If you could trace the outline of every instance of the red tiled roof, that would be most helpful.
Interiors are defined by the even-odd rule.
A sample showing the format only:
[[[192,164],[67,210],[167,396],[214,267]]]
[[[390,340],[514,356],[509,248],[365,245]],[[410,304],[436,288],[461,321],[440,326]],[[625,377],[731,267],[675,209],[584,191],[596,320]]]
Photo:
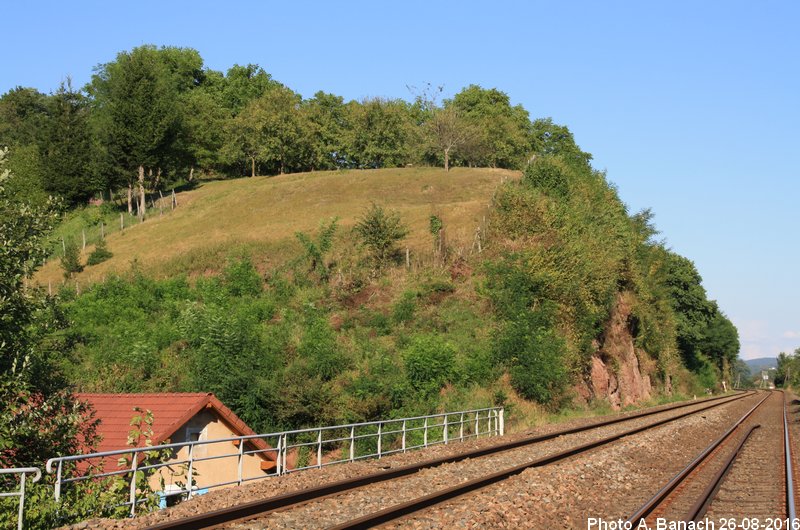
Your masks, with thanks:
[[[127,448],[128,435],[132,428],[130,424],[133,417],[138,414],[133,408],[138,407],[143,412],[149,410],[153,413],[153,444],[163,443],[200,411],[206,408],[211,408],[233,432],[233,436],[251,435],[257,434],[211,393],[163,393],[119,394],[77,393],[76,398],[89,404],[95,411],[95,419],[101,420],[96,431],[103,437],[95,451],[100,452],[119,450]],[[248,442],[259,449],[269,449],[268,445],[261,439],[253,439]],[[274,460],[275,456],[271,453],[258,453],[264,458]]]

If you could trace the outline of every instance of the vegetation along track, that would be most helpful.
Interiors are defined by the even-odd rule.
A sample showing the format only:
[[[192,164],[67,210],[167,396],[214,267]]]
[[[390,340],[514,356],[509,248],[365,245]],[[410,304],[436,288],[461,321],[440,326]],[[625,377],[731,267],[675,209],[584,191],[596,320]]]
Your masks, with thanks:
[[[737,421],[734,425],[702,451],[692,462],[677,474],[627,520],[634,528],[643,520],[653,527],[658,519],[669,521],[698,522],[707,517],[711,520],[758,521],[759,525],[770,524],[779,525],[778,521],[795,518],[793,486],[793,474],[784,393],[775,391],[769,393]]]
[[[304,509],[317,514],[314,522],[320,526],[341,523],[355,516],[365,516],[348,526],[347,522],[341,527],[366,527],[390,520],[514,475],[530,467],[542,466],[617,440],[623,437],[739,400],[752,394],[745,393],[732,397],[728,396],[684,403],[645,411],[537,436],[530,436],[480,449],[418,463],[239,505],[178,520],[168,521],[149,527],[160,530],[216,527],[263,517],[278,511],[283,522],[260,520],[255,522],[256,526],[297,526],[308,527],[313,524],[302,513]],[[392,481],[391,490],[415,493],[429,491],[424,497],[387,508],[354,498],[354,496],[369,496],[370,492],[364,486],[372,486],[385,481]],[[448,466],[456,475],[451,477],[450,483],[461,482],[456,488],[441,488],[448,482],[425,477],[420,471],[447,466],[461,461],[460,466]],[[315,506],[318,502],[329,503],[339,516],[331,515],[329,509]],[[362,513],[352,512],[351,507],[357,507]],[[382,503],[394,500],[383,496]],[[394,484],[400,480],[406,480],[404,484]],[[318,514],[328,512],[324,519]],[[570,447],[566,450],[562,449],[566,443]],[[364,515],[371,510],[372,515]]]

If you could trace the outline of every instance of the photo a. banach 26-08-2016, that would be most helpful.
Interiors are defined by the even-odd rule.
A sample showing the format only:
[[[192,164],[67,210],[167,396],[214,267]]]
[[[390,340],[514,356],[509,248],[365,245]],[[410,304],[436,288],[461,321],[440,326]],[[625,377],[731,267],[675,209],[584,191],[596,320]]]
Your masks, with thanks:
[[[657,518],[653,521],[647,522],[643,519],[636,523],[620,519],[609,519],[594,517],[588,517],[586,526],[587,530],[800,530],[800,519],[789,520],[788,518],[769,518],[765,519],[757,518],[705,518],[694,521],[675,521],[664,518]]]

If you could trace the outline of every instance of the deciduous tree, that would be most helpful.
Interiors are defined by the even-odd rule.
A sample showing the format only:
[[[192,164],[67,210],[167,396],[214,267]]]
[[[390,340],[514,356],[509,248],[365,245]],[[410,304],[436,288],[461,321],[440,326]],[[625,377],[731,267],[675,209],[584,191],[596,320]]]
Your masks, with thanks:
[[[476,130],[460,116],[456,108],[451,105],[443,108],[435,108],[427,124],[429,133],[436,147],[443,157],[445,171],[449,171],[451,155],[461,147],[468,144],[471,139],[476,136]]]
[[[530,140],[530,130],[531,124],[528,113],[521,105],[512,106],[508,95],[496,89],[484,89],[477,85],[470,85],[454,96],[451,104],[467,122],[474,126],[478,132],[472,142],[469,142],[470,151],[466,151],[465,156],[471,165],[480,165],[493,167],[520,168],[526,160],[531,149]]]
[[[52,355],[57,345],[47,345],[43,340],[44,336],[64,326],[51,300],[38,290],[25,285],[46,254],[45,240],[57,217],[53,202],[39,208],[9,197],[5,190],[6,183],[13,177],[4,169],[7,150],[0,150],[0,239],[4,242],[0,251],[0,467],[41,466],[46,459],[57,454],[75,452],[82,441],[92,442],[93,432],[85,421],[85,407],[73,401]]]

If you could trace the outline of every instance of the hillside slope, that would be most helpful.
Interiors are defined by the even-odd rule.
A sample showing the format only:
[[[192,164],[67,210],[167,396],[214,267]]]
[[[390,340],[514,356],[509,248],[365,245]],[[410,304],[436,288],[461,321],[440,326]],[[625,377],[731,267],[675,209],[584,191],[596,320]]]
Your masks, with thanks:
[[[86,269],[75,278],[82,283],[97,281],[111,273],[127,270],[134,259],[145,269],[156,274],[170,275],[177,272],[202,273],[219,270],[230,253],[243,246],[256,253],[280,260],[280,252],[270,252],[294,242],[296,231],[314,231],[321,221],[339,216],[341,226],[347,228],[374,202],[397,210],[411,231],[404,243],[412,253],[430,251],[429,217],[434,212],[444,220],[451,246],[470,245],[476,228],[482,220],[495,189],[505,179],[518,178],[519,172],[497,169],[456,168],[448,172],[438,168],[393,169],[317,172],[204,183],[196,189],[178,195],[179,206],[175,211],[152,217],[142,224],[108,236],[108,246],[115,256],[109,261]],[[59,261],[48,262],[38,273],[35,279],[44,285],[63,281]]]

